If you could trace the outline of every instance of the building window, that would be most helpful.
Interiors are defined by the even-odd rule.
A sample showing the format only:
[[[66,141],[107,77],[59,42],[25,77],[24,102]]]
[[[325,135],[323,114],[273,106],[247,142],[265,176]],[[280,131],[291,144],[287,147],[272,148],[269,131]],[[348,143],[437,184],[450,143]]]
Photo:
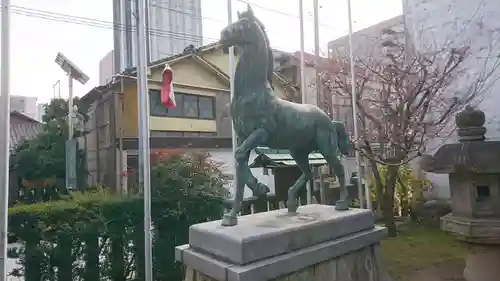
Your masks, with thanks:
[[[214,103],[213,98],[209,97],[199,97],[198,100],[199,111],[199,115],[201,119],[213,119],[214,117]]]
[[[187,117],[191,117],[194,118],[199,117],[198,104],[198,97],[193,95],[187,95],[183,97],[183,105],[182,103],[183,109],[183,116]]]
[[[168,117],[176,117],[200,119],[213,120],[215,119],[215,97],[210,97],[181,93],[175,93],[176,104],[176,108],[165,108],[161,103],[160,94],[160,90],[150,90],[150,112],[151,116]]]

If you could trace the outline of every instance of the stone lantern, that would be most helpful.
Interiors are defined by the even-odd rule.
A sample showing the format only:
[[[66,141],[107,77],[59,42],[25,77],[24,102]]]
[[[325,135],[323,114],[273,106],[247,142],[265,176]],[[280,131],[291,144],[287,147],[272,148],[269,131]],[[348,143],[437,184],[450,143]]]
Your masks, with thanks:
[[[457,114],[456,120],[458,139],[457,143],[446,144],[439,148],[435,155],[425,157],[422,162],[423,171],[441,174],[448,174],[451,193],[451,203],[452,213],[445,216],[441,219],[441,229],[455,234],[457,238],[468,243],[472,252],[467,258],[464,276],[467,281],[488,281],[499,280],[500,272],[500,141],[485,141],[485,115],[482,111],[469,107]]]

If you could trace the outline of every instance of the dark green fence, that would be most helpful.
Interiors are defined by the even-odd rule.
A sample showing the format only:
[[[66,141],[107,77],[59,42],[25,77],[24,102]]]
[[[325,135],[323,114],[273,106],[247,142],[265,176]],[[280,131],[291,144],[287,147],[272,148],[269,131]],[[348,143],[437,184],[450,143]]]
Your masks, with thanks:
[[[58,281],[79,280],[86,281],[109,280],[115,281],[134,280],[143,280],[144,256],[144,239],[143,202],[142,198],[94,198],[88,197],[80,200],[64,201],[12,207],[9,211],[9,235],[21,245],[20,249],[9,254],[20,259],[19,268],[13,271],[12,275],[24,276],[25,281]],[[188,242],[188,229],[190,225],[201,222],[221,218],[223,204],[222,199],[202,194],[188,196],[182,199],[174,199],[154,200],[152,206],[154,276],[155,280],[174,281],[182,280],[182,267],[174,262],[174,247]]]

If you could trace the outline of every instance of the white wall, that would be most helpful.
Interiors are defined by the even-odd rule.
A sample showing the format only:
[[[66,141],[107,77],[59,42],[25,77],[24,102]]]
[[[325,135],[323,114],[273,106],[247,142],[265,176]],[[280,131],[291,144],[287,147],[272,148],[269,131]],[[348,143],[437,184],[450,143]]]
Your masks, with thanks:
[[[41,103],[37,105],[37,116],[36,120],[40,121],[41,123],[43,118],[43,117],[45,113],[45,108],[46,104],[43,104]]]
[[[305,103],[314,105],[318,106],[317,101],[316,80],[316,71],[314,67],[310,66],[305,66],[304,69],[305,85],[306,97],[306,101]],[[300,72],[300,67],[299,70]]]
[[[423,52],[427,50],[435,50],[445,47],[460,47],[465,45],[469,46],[472,54],[461,66],[466,70],[462,78],[452,87],[452,93],[469,85],[478,73],[491,71],[491,57],[500,54],[500,0],[441,0],[437,1],[425,0],[404,0],[403,10],[405,14],[405,24],[408,31],[409,38],[414,44],[416,51]],[[500,139],[500,112],[497,108],[500,103],[500,82],[493,83],[489,92],[484,95],[484,99],[479,106],[485,112],[487,121],[486,126],[488,130],[487,135],[489,139]],[[428,178],[434,182],[437,188],[435,196],[445,198],[450,197],[448,177],[444,175],[428,174]],[[498,68],[493,75],[491,82],[500,76]],[[489,62],[484,70],[485,57],[490,57]],[[433,148],[441,144],[443,140],[436,140]],[[455,141],[454,137],[446,141]]]
[[[209,151],[211,155],[212,160],[219,164],[221,171],[225,174],[233,176],[234,170],[234,160],[232,152],[230,149],[218,149]],[[268,175],[263,175],[263,168],[255,168],[251,170],[255,177],[261,182],[267,185],[270,189],[272,194],[275,192],[274,177],[270,169]],[[230,191],[232,196],[234,196],[234,188],[235,186],[232,180],[228,183],[228,188]],[[251,190],[245,187],[245,198],[253,196]],[[257,155],[252,151],[249,162],[251,164]]]
[[[26,115],[36,120],[38,116],[37,99],[36,97],[20,96],[12,95],[10,98],[10,107],[11,111],[17,111]]]
[[[208,151],[211,155],[213,160],[220,165],[220,168],[224,174],[233,175],[234,163],[232,153],[230,149],[219,149]],[[263,175],[263,168],[255,168],[251,169],[253,174],[259,181],[267,185],[270,189],[272,194],[275,192],[274,177],[272,173],[271,169],[269,169],[268,175]],[[346,175],[346,179],[349,180],[350,174],[356,171],[356,163],[355,158],[351,157],[344,161]],[[231,191],[231,195],[234,196],[234,185],[232,181],[230,181],[227,188]],[[251,190],[247,188],[245,190],[245,198],[253,196]],[[252,163],[257,155],[253,150],[250,157],[249,163]]]

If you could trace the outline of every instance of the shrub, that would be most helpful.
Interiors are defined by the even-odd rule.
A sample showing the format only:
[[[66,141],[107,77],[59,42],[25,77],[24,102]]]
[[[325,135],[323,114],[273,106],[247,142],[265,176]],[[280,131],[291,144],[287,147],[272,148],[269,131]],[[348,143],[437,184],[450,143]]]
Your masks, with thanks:
[[[413,172],[409,165],[403,165],[398,167],[398,178],[396,182],[396,188],[395,205],[396,213],[404,216],[408,216],[413,205],[418,204],[422,200],[423,192],[430,184],[430,180],[418,178]],[[382,182],[383,187],[385,182],[387,167],[380,164],[378,168]],[[372,176],[369,182],[372,193],[372,199],[376,201],[376,186],[374,177]]]
[[[180,196],[185,196],[191,194],[201,194],[219,197],[226,197],[229,191],[225,188],[228,178],[220,170],[217,164],[211,160],[209,153],[182,153],[179,151],[168,151],[170,152],[157,153],[153,161],[153,165],[151,173],[151,185],[159,188],[153,189],[153,196],[159,197]]]
[[[87,281],[106,280],[143,280],[144,256],[144,246],[143,199],[141,195],[121,197],[110,194],[106,189],[96,187],[84,193],[80,192],[71,193],[68,199],[28,205],[19,205],[9,209],[9,232],[22,242],[23,247],[17,252],[23,266],[13,274],[24,275],[25,281],[54,280],[83,280]],[[210,162],[206,154],[191,153],[172,155],[158,159],[151,171],[152,191],[153,256],[155,280],[176,281],[182,280],[182,267],[174,262],[174,247],[188,242],[188,227],[193,224],[220,218],[223,208],[223,197],[227,192],[224,187],[225,180],[215,164]]]
[[[68,136],[68,132],[67,127],[53,121],[43,125],[43,131],[32,139],[28,139],[23,142],[11,152],[10,159],[10,170],[15,172],[22,180],[22,185],[19,195],[18,201],[25,203],[32,203],[59,199],[61,195],[67,194],[65,183],[66,163],[66,143]],[[87,174],[84,161],[85,155],[83,149],[77,149],[76,161],[77,169],[77,179],[80,186],[84,185]]]

